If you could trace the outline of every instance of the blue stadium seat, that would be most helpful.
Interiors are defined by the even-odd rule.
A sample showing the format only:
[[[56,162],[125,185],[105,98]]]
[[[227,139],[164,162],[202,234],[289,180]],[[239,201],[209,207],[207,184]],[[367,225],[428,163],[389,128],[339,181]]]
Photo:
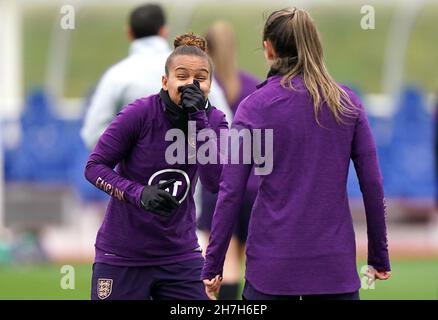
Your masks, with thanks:
[[[35,90],[28,96],[23,114],[20,119],[21,127],[21,143],[14,149],[4,149],[5,161],[5,176],[7,181],[24,182],[36,182],[41,183],[52,182],[72,185],[81,200],[87,202],[98,202],[107,201],[109,196],[96,188],[87,181],[84,176],[84,171],[89,152],[84,145],[79,134],[83,119],[73,120],[64,120],[57,118],[52,111],[51,103],[47,95],[42,90]]]
[[[68,171],[74,156],[73,152],[73,147],[77,140],[75,137],[79,129],[79,121],[66,121],[56,118],[52,111],[51,104],[47,95],[42,90],[36,90],[29,95],[26,103],[25,110],[20,120],[22,128],[21,143],[18,148],[14,152],[14,158],[9,160],[8,180],[27,182],[54,182],[65,183],[68,178]]]
[[[394,118],[394,128],[391,155],[391,164],[390,179],[396,181],[396,194],[402,197],[416,198],[421,197],[435,197],[435,173],[433,147],[434,135],[434,125],[432,115],[427,111],[424,97],[421,91],[414,87],[406,87],[402,93],[398,110]]]

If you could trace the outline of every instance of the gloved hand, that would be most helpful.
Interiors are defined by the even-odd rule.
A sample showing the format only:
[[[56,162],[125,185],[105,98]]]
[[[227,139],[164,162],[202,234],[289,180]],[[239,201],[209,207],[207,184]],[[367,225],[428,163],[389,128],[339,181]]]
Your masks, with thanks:
[[[141,205],[143,209],[156,214],[163,217],[169,217],[172,213],[175,208],[179,207],[179,202],[169,193],[164,190],[175,183],[176,179],[172,179],[165,182],[158,184],[150,186],[145,186],[142,192],[141,199]]]
[[[204,96],[203,92],[201,91],[199,82],[195,79],[194,82],[195,83],[187,85],[178,87],[178,91],[182,93],[181,98],[183,108],[190,113],[206,109],[205,108],[206,103],[206,99]]]

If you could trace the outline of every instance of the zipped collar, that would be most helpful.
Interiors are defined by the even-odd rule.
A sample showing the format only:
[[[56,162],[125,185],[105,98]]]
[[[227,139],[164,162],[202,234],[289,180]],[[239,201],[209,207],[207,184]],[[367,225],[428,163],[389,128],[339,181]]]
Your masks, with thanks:
[[[162,53],[168,53],[170,50],[169,46],[167,42],[163,37],[159,36],[151,36],[137,39],[132,42],[129,49],[129,55],[138,54]]]

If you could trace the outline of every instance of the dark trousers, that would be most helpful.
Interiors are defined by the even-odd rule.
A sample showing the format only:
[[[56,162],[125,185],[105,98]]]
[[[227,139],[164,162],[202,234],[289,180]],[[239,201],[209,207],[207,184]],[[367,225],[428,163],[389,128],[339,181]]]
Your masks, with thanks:
[[[93,268],[91,300],[151,300],[208,300],[203,282],[199,279],[204,261],[201,257],[201,259],[194,259],[172,264],[160,266],[131,267],[110,265],[102,263],[94,263]]]
[[[266,294],[256,290],[247,280],[245,284],[242,296],[243,300],[300,300],[300,299],[309,301],[312,300],[360,300],[359,293],[358,291],[350,293],[332,294],[305,295],[274,295]]]

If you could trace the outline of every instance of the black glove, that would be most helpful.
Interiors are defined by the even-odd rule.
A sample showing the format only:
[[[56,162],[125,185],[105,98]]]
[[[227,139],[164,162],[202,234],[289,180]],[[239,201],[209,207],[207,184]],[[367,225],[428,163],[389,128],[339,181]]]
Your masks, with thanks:
[[[178,87],[179,92],[181,92],[181,97],[182,105],[185,110],[190,113],[206,109],[205,108],[206,100],[202,91],[201,91],[199,82],[195,79],[194,82],[195,83],[187,85]]]
[[[178,201],[169,193],[163,190],[175,183],[176,179],[171,179],[171,180],[158,184],[150,186],[145,186],[142,192],[141,199],[141,205],[143,209],[156,214],[163,217],[168,217],[172,214],[172,210],[178,207],[179,205]]]

